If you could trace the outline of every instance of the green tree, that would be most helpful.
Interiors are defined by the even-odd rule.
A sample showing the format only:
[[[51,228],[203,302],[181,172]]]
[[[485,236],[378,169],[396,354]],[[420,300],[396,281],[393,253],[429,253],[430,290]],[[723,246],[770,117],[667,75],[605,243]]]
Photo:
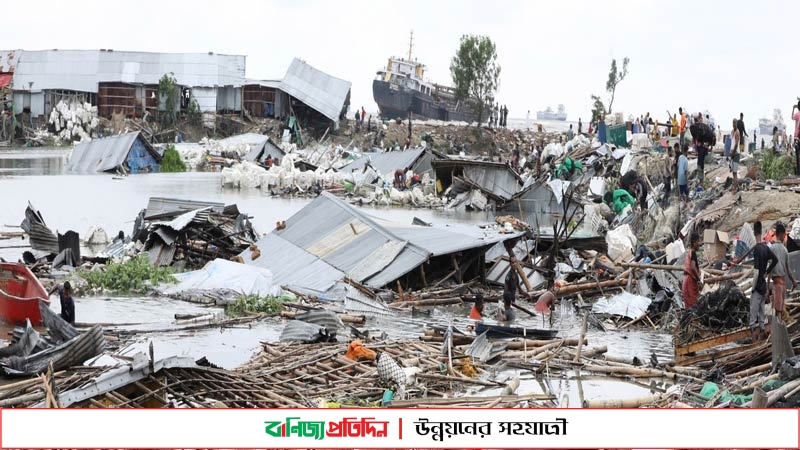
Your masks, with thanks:
[[[593,102],[592,116],[591,121],[596,123],[600,121],[605,115],[605,107],[600,97],[596,95],[592,95],[591,98]]]
[[[186,167],[179,153],[176,149],[174,145],[171,144],[166,147],[161,163],[160,172],[165,173],[186,172]]]
[[[606,114],[611,114],[616,89],[619,83],[624,80],[628,73],[629,57],[624,57],[622,64],[622,69],[618,70],[616,59],[612,59],[612,61],[606,85],[606,90],[611,96]]]
[[[451,73],[455,86],[456,95],[459,100],[466,100],[471,102],[479,124],[482,123],[483,115],[486,105],[492,102],[499,83],[499,77],[501,69],[497,61],[497,54],[495,45],[488,36],[466,35],[461,37],[459,49],[452,59],[450,67]]]
[[[158,87],[159,103],[163,102],[165,114],[162,119],[162,125],[168,125],[174,123],[176,119],[176,112],[175,107],[179,100],[180,93],[180,89],[174,76],[174,72],[168,74],[164,74],[159,81]]]

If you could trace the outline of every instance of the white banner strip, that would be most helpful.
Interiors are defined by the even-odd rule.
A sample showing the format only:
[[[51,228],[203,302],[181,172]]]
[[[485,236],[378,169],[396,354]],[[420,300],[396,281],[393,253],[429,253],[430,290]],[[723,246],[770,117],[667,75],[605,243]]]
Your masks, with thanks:
[[[205,409],[6,409],[1,412],[2,427],[1,448],[484,448],[800,448],[798,425],[800,410],[769,409],[626,409],[616,410],[560,409]]]

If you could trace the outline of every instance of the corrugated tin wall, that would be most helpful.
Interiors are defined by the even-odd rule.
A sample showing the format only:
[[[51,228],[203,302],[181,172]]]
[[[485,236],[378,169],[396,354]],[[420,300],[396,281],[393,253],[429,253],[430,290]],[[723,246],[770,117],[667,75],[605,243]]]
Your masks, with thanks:
[[[192,89],[192,96],[197,100],[199,107],[202,112],[215,112],[217,109],[217,97],[216,88],[196,87]]]
[[[131,173],[150,172],[157,172],[159,169],[159,165],[153,156],[146,148],[140,138],[137,138],[134,142],[128,155],[126,161]]]
[[[241,89],[230,86],[217,88],[216,108],[220,110],[224,110],[241,111]]]

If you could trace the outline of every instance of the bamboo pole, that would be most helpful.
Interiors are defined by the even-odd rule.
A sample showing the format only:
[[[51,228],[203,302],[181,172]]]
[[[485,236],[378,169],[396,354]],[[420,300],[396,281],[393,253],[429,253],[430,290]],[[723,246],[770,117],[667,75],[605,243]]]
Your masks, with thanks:
[[[656,264],[630,263],[623,262],[619,264],[626,268],[649,269],[655,270],[676,271],[684,272],[683,266],[666,265]]]
[[[621,277],[617,279],[600,282],[590,282],[572,285],[568,285],[563,287],[554,289],[554,293],[557,295],[567,295],[594,289],[624,286],[627,284],[627,277]]]
[[[662,400],[662,395],[653,395],[651,396],[623,399],[602,399],[584,400],[583,404],[583,408],[637,408],[641,406],[656,403]]]
[[[365,315],[358,315],[342,314],[340,313],[336,315],[345,323],[361,324],[365,322]],[[293,319],[299,314],[292,311],[281,311],[280,316],[284,318]]]
[[[581,358],[581,351],[583,346],[583,342],[587,331],[588,320],[589,312],[585,313],[583,318],[581,332],[576,352],[574,359],[575,362],[579,362]]]

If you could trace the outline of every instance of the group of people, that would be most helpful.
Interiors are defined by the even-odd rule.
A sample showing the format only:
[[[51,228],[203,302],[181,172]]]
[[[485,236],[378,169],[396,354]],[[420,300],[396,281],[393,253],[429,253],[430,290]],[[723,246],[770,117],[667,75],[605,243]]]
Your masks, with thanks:
[[[355,122],[357,131],[360,131],[364,126],[366,118],[366,109],[362,106],[360,110],[356,110],[354,117]],[[371,131],[371,121],[372,117],[370,114],[369,125],[367,131]]]
[[[784,223],[776,222],[774,229],[774,242],[767,244],[763,239],[761,222],[757,221],[753,225],[753,230],[757,243],[743,255],[733,260],[732,264],[736,265],[752,253],[754,262],[754,277],[749,312],[749,325],[753,340],[764,339],[766,335],[765,328],[765,305],[769,297],[774,314],[773,318],[780,323],[787,323],[789,318],[785,308],[785,299],[787,292],[787,278],[791,283],[791,291],[796,288],[797,282],[792,273],[789,261],[788,251],[784,243],[786,239],[786,229]],[[690,237],[690,242],[684,265],[685,274],[682,286],[682,294],[685,306],[688,310],[697,303],[699,293],[703,285],[697,254],[701,244],[700,234],[694,231]],[[770,290],[769,281],[773,284]]]
[[[516,320],[516,313],[514,308],[519,280],[517,273],[513,266],[515,261],[512,261],[505,279],[504,284],[502,298],[502,307],[498,308],[496,315],[496,320],[501,323],[506,325],[510,324]],[[556,297],[553,291],[553,282],[549,281],[545,292],[540,295],[534,307],[535,312],[545,315],[551,313],[556,303]],[[484,319],[484,296],[478,293],[474,298],[474,303],[469,314],[469,318],[480,321]]]
[[[507,127],[508,109],[506,105],[500,106],[498,102],[493,108],[490,104],[489,110],[490,109],[489,113],[488,124],[491,127]]]

